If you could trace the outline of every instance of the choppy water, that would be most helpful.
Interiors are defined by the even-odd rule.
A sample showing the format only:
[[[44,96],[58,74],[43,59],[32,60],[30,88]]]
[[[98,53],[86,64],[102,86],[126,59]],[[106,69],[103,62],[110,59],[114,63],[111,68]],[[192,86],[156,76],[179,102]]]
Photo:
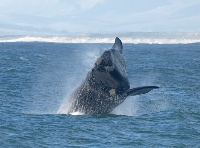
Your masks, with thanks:
[[[20,42],[16,43],[0,43],[0,147],[200,147],[200,44],[163,44],[159,45],[155,44],[124,44],[124,54],[127,64],[127,71],[132,88],[145,85],[157,85],[161,88],[144,95],[128,98],[125,102],[114,110],[111,115],[80,115],[76,116],[56,113],[59,108],[73,89],[79,84],[93,65],[97,57],[106,49],[110,48],[113,44],[63,44],[55,43]]]

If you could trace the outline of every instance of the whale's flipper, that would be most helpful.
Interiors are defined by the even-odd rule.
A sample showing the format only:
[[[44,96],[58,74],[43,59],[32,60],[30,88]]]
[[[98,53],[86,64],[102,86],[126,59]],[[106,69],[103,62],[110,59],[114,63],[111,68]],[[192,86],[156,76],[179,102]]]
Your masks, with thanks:
[[[121,40],[117,37],[115,38],[115,42],[113,46],[112,45],[112,49],[118,50],[122,55],[122,50],[123,48]]]
[[[131,96],[143,94],[147,93],[152,90],[154,89],[158,89],[160,87],[154,86],[143,86],[145,87],[140,87],[129,89],[127,92],[127,96]]]

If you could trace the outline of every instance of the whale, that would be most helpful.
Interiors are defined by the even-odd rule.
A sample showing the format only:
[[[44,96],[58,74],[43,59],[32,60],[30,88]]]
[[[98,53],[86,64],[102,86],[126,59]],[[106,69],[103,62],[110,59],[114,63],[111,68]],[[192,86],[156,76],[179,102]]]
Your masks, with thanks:
[[[134,88],[130,88],[130,83],[127,76],[126,69],[126,64],[124,56],[122,55],[123,49],[122,42],[117,36],[113,45],[111,49],[105,50],[102,54],[96,61],[92,69],[88,73],[86,77],[82,82],[72,93],[68,99],[67,114],[71,114],[75,112],[78,112],[86,114],[109,114],[112,110],[125,101],[126,97],[144,94],[149,92],[154,89],[158,89],[158,86],[142,86]]]

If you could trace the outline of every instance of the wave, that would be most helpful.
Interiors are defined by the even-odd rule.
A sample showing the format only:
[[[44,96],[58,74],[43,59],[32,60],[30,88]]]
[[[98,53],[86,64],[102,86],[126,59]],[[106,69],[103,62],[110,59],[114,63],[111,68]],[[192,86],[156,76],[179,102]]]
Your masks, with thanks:
[[[144,34],[132,34],[134,35],[127,34],[123,34],[121,38],[120,35],[115,34],[113,35],[108,35],[108,37],[107,38],[105,33],[102,37],[102,35],[99,35],[100,37],[92,35],[68,36],[55,36],[47,37],[31,36],[11,37],[0,37],[0,42],[44,42],[63,43],[113,43],[116,36],[120,37],[120,38],[123,42],[124,43],[145,44],[185,44],[196,43],[200,43],[200,33],[182,33],[176,34],[178,33],[156,34],[148,34],[142,33]]]

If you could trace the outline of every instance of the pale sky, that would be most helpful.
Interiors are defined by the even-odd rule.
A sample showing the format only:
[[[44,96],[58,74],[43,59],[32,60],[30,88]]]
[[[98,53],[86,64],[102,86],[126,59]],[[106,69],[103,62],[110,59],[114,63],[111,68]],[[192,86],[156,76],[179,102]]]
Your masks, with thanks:
[[[28,35],[32,34],[65,35],[72,33],[106,33],[129,32],[200,32],[200,0],[0,0],[0,36],[5,35]]]

